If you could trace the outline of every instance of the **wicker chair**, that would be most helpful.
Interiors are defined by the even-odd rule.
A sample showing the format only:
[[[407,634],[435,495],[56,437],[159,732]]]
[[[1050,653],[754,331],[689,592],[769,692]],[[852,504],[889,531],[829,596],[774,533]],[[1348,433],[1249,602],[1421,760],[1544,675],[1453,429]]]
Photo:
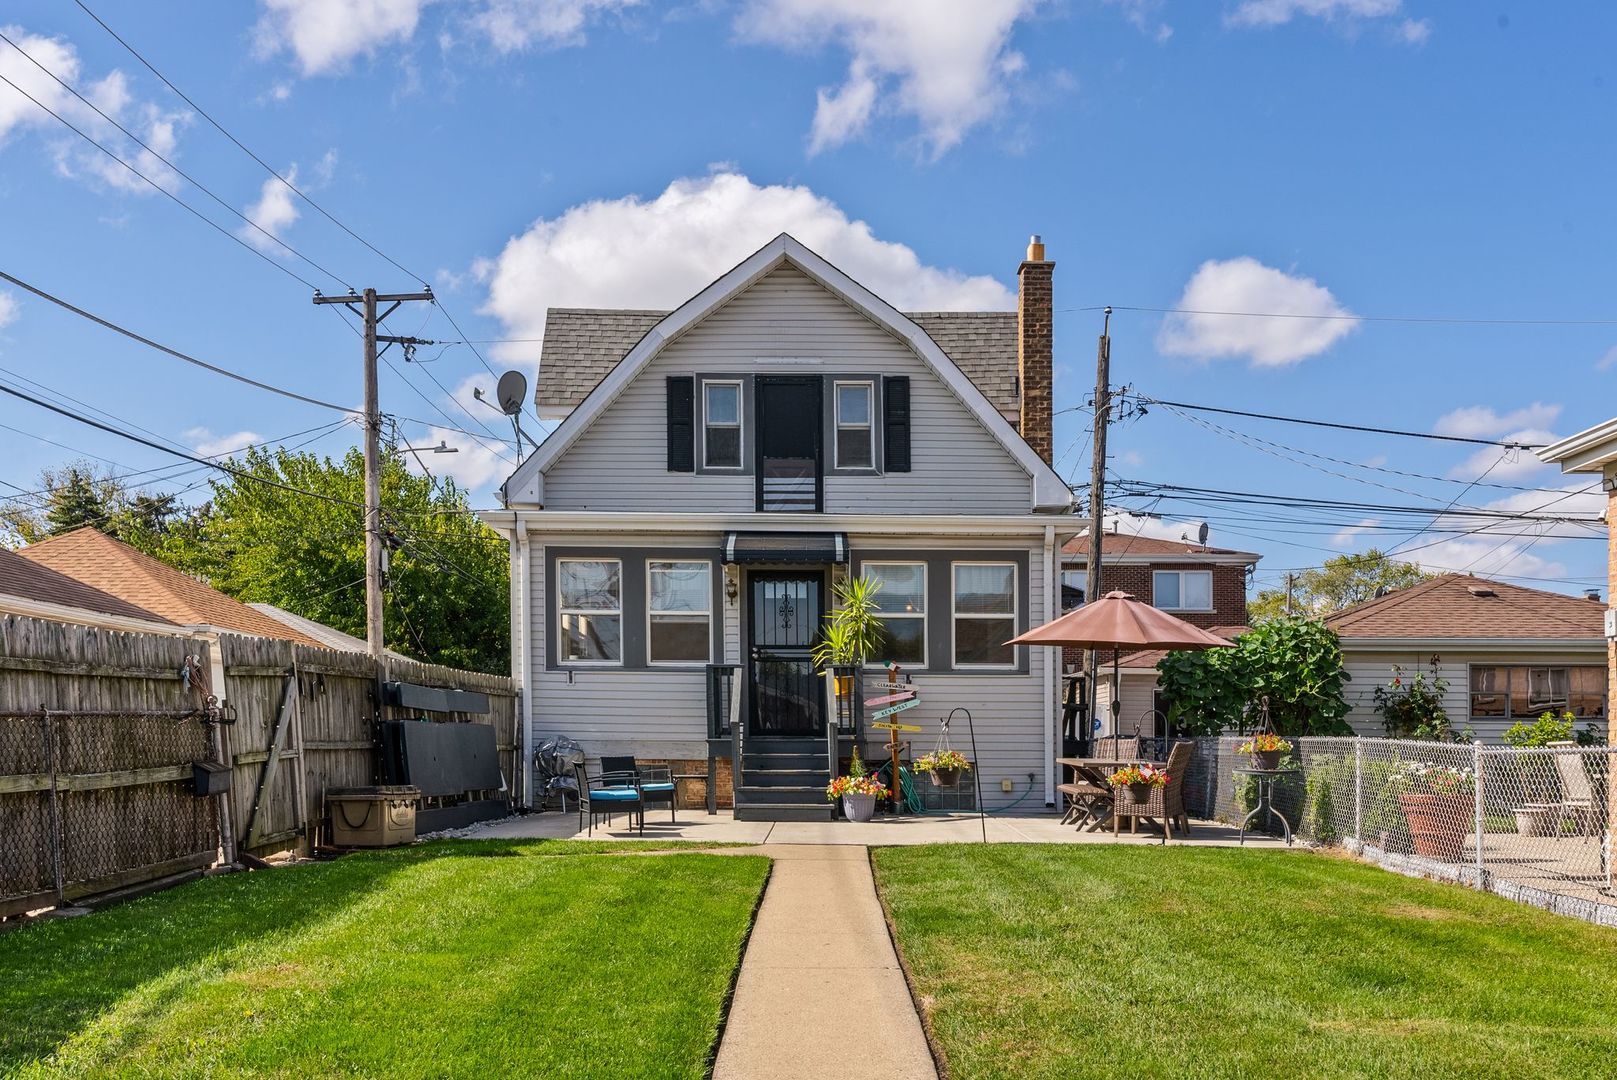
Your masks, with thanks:
[[[1186,740],[1173,743],[1164,767],[1169,777],[1168,782],[1160,787],[1153,788],[1147,802],[1138,804],[1120,794],[1115,799],[1113,822],[1114,835],[1119,831],[1122,817],[1129,818],[1130,832],[1134,832],[1137,819],[1142,817],[1155,819],[1161,822],[1164,830],[1164,841],[1172,838],[1175,825],[1188,837],[1191,830],[1183,799],[1183,787],[1185,774],[1195,753],[1195,744]]]
[[[1094,757],[1107,760],[1130,761],[1139,760],[1141,753],[1141,739],[1137,736],[1109,736],[1095,740],[1095,748]]]

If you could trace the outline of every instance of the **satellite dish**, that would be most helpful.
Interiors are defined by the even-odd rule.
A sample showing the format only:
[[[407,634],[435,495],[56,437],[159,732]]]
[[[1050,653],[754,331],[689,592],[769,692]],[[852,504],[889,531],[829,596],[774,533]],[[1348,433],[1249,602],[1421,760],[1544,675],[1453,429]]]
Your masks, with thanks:
[[[1199,527],[1198,532],[1198,543],[1204,547],[1207,542],[1209,534],[1209,527],[1206,522],[1202,522]]]
[[[501,410],[507,415],[515,416],[521,413],[526,398],[527,388],[527,379],[519,370],[509,370],[500,377],[497,384],[497,396]]]

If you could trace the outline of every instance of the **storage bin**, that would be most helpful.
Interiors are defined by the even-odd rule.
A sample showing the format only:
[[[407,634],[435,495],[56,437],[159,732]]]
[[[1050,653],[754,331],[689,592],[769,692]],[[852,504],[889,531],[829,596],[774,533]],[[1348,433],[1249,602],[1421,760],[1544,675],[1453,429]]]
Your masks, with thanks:
[[[371,787],[331,789],[326,796],[333,846],[341,848],[376,848],[412,843],[416,835],[416,804],[420,796],[420,790],[413,786],[377,786]]]

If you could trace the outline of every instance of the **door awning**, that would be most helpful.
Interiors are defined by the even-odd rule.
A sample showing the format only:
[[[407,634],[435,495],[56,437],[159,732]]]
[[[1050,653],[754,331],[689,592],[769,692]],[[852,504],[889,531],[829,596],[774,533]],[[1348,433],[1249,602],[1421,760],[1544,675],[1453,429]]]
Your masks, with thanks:
[[[847,535],[842,533],[748,532],[728,532],[725,536],[723,558],[726,563],[746,564],[773,563],[821,565],[828,564],[846,564],[849,557]]]

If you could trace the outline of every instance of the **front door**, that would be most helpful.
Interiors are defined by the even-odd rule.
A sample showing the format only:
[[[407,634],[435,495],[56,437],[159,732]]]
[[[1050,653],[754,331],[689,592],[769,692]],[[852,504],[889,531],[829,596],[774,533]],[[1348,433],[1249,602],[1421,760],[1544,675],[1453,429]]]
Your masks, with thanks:
[[[761,736],[824,736],[824,691],[809,652],[821,628],[823,575],[814,571],[766,572],[750,574],[749,648],[751,659],[751,734]]]

